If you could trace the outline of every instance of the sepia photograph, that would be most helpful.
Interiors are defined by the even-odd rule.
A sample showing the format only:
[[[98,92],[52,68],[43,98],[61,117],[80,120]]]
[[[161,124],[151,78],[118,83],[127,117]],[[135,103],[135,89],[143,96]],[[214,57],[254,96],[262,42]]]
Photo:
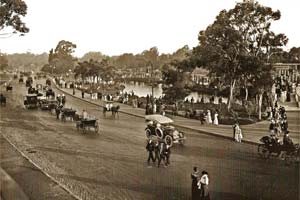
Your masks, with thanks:
[[[0,200],[300,200],[300,50],[300,0],[86,0],[0,0]]]

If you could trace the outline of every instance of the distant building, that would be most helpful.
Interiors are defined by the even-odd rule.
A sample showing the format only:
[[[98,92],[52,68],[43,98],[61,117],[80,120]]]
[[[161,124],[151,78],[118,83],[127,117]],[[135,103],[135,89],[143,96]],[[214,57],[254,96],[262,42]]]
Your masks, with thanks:
[[[283,76],[287,77],[289,81],[293,82],[297,82],[300,81],[300,63],[276,63],[272,65],[275,71],[275,75],[278,76]]]
[[[191,74],[192,80],[195,83],[201,85],[207,85],[209,84],[209,80],[210,80],[208,76],[209,71],[203,68],[202,68],[196,67],[198,68],[195,68]]]

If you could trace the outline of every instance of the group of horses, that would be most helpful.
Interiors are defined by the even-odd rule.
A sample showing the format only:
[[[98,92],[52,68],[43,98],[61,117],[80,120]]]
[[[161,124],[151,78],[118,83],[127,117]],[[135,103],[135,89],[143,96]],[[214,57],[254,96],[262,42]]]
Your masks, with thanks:
[[[115,118],[116,118],[116,115],[118,119],[119,117],[119,112],[120,106],[118,105],[116,106],[112,106],[109,110],[107,107],[103,107],[103,116],[106,117],[106,112],[111,112],[112,113],[112,117]]]

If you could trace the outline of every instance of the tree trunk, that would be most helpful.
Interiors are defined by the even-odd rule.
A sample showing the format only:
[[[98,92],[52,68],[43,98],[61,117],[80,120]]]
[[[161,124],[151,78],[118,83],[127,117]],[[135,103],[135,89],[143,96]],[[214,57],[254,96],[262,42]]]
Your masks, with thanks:
[[[248,89],[249,88],[245,87],[245,94],[246,92],[245,97],[246,102],[248,99]]]
[[[258,119],[261,120],[261,115],[262,105],[263,93],[261,93],[259,94],[258,109]]]
[[[233,94],[235,86],[236,80],[235,79],[231,82],[230,87],[230,93],[227,107],[228,109],[229,110],[230,110],[232,101],[233,99]]]

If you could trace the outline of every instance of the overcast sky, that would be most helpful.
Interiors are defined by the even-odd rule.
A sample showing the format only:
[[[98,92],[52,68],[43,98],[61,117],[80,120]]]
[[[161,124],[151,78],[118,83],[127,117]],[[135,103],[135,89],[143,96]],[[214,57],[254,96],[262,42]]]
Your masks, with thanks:
[[[124,53],[139,53],[154,46],[158,47],[160,53],[172,53],[182,46],[187,45],[191,48],[198,44],[197,36],[200,30],[204,29],[213,22],[215,18],[222,9],[228,9],[233,8],[237,1],[233,0],[80,0],[25,0],[28,7],[28,13],[24,20],[30,29],[29,33],[22,37],[15,35],[6,39],[0,38],[0,51],[3,53],[19,53],[26,52],[39,53],[46,52],[55,47],[60,40],[69,40],[77,45],[74,55],[80,56],[90,51],[99,51],[107,55],[118,55]],[[272,23],[272,29],[277,33],[285,33],[289,39],[288,48],[295,46],[300,47],[300,37],[299,24],[300,14],[299,10],[300,6],[300,0],[258,0],[261,4],[272,7],[275,10],[280,9],[282,17],[279,21]]]

